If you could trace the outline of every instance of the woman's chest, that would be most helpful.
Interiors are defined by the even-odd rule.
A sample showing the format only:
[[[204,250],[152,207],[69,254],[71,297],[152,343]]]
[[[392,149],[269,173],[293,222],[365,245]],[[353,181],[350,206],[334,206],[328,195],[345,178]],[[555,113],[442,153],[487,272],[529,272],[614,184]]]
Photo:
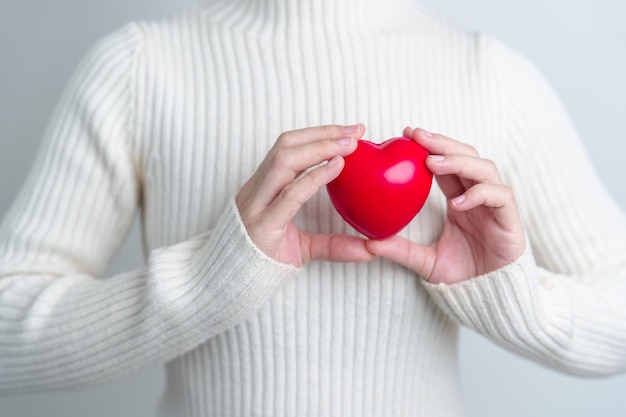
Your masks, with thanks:
[[[173,68],[154,74],[160,78],[159,90],[150,93],[148,111],[142,117],[144,188],[143,212],[148,247],[170,245],[211,229],[227,203],[252,174],[281,132],[315,125],[364,123],[367,129],[364,138],[377,142],[400,135],[405,126],[420,126],[472,144],[483,154],[496,158],[500,152],[493,105],[479,88],[477,80],[468,80],[457,67],[450,68],[445,78],[439,73],[447,69],[425,64],[415,57],[385,57],[385,42],[373,44],[360,59],[342,57],[342,46],[321,47],[309,52],[268,47],[260,43],[250,43],[246,54],[205,51],[204,65],[187,66],[183,60]],[[323,188],[296,217],[297,224],[314,232],[350,232],[333,209]],[[435,183],[425,208],[404,232],[419,241],[431,241],[438,235],[446,205]],[[393,206],[387,212],[380,215],[393,215]],[[455,62],[459,66],[468,66],[463,62]]]

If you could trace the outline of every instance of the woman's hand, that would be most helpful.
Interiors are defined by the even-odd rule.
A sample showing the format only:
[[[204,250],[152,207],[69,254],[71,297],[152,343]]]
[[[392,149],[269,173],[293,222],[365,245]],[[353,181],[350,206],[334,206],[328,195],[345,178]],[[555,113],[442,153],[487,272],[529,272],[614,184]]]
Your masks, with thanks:
[[[492,161],[481,158],[473,147],[438,134],[432,134],[424,130],[405,128],[404,136],[412,138],[431,153],[426,162],[428,167],[433,173],[441,189],[449,201],[449,208],[442,234],[437,242],[430,246],[419,245],[398,236],[384,241],[367,241],[367,247],[372,253],[391,259],[411,269],[430,282],[451,284],[460,282],[500,268],[514,261],[524,253],[526,243],[524,232],[512,189],[502,183],[497,167]]]
[[[298,267],[313,260],[327,260],[341,262],[370,261],[374,256],[365,248],[365,239],[343,235],[325,235],[309,233],[297,229],[292,220],[303,204],[319,191],[319,189],[338,176],[344,165],[343,157],[353,153],[365,129],[362,124],[351,126],[323,126],[291,131],[282,133],[257,170],[241,189],[236,197],[236,202],[240,215],[250,237],[254,244],[267,255],[277,261],[294,265]],[[320,166],[324,161],[329,163]]]

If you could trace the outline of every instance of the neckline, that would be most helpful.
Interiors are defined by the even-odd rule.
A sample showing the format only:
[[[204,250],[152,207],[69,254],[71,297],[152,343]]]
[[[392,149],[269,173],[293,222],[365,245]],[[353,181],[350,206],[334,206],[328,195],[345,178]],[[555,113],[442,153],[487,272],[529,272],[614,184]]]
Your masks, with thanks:
[[[322,30],[328,33],[346,33],[350,34],[361,33],[377,33],[400,27],[419,23],[419,17],[424,15],[427,9],[416,0],[205,0],[205,10],[210,18],[220,21],[226,21],[235,26],[241,25],[260,28],[271,28],[275,31],[285,32],[312,31]]]

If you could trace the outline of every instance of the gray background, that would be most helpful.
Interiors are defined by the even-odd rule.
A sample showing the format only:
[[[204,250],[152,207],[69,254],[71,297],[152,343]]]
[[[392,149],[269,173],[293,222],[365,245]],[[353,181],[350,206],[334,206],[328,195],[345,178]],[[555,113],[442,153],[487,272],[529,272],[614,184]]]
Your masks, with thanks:
[[[626,57],[623,44],[626,39],[626,5],[614,0],[527,0],[519,3],[499,0],[428,0],[423,2],[463,25],[496,35],[534,60],[557,90],[576,123],[598,172],[622,207],[626,207],[623,160],[626,153],[626,124],[624,120],[626,89]],[[43,129],[64,86],[80,58],[95,41],[132,19],[164,16],[192,0],[111,0],[98,2],[81,0],[31,1],[2,1],[0,11],[0,216],[4,215],[24,180],[38,146]],[[470,416],[582,416],[623,417],[626,413],[626,376],[592,380],[579,379],[558,374],[507,353],[465,329],[462,333],[461,361],[464,393]],[[164,384],[162,368],[156,366],[126,380],[73,392],[44,394],[0,399],[0,417],[151,416]],[[142,261],[138,229],[136,225],[109,272],[113,274],[141,265]]]

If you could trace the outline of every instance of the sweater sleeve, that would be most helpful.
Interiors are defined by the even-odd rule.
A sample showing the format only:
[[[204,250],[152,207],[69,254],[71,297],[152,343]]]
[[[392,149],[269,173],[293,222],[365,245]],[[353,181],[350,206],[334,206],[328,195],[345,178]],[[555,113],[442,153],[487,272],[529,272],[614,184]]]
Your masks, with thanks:
[[[563,372],[590,376],[611,374],[626,370],[626,217],[596,176],[576,131],[552,89],[534,66],[526,59],[494,39],[485,36],[480,40],[488,84],[495,92],[493,97],[501,111],[502,135],[507,155],[503,161],[498,161],[505,180],[514,190],[527,232],[528,250],[520,259],[499,270],[450,286],[424,283],[436,302],[454,319],[484,335],[505,348]]]
[[[132,136],[134,70],[141,55],[142,31],[137,24],[131,24],[102,39],[82,61],[65,91],[46,131],[42,146],[24,186],[0,226],[0,395],[84,386],[126,375],[147,364],[168,361],[253,315],[278,287],[296,272],[296,268],[273,261],[257,249],[249,239],[232,198],[214,229],[173,246],[160,248],[149,254],[145,267],[103,279],[107,265],[125,238],[141,200],[141,183],[128,142]]]

